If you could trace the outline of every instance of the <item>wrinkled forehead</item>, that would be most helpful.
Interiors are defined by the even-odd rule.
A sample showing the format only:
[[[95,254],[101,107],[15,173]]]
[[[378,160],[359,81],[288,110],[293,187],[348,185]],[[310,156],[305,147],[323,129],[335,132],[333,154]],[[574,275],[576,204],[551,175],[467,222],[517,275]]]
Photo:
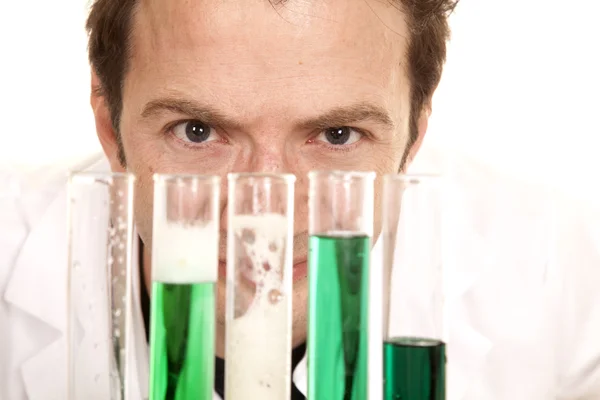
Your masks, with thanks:
[[[229,62],[233,59],[265,63],[266,67],[275,60],[300,60],[321,57],[342,62],[350,59],[382,69],[381,74],[386,75],[385,69],[401,66],[405,57],[407,44],[407,30],[405,16],[393,0],[187,0],[140,0],[134,19],[134,56],[158,58],[178,51],[190,58],[202,59],[202,55],[221,58],[222,62]]]

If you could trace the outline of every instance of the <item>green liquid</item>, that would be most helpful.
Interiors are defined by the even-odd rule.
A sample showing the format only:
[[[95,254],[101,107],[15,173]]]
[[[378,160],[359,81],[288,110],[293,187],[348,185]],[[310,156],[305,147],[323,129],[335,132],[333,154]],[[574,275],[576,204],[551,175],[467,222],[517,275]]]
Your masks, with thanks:
[[[445,351],[445,344],[440,341],[428,339],[410,338],[394,338],[384,342],[384,400],[445,400],[445,366],[446,362]]]
[[[214,283],[182,284],[173,284],[154,282],[152,297],[150,351],[150,400],[203,400],[212,399],[214,379],[215,307]]]
[[[367,383],[368,361],[367,353],[368,311],[368,281],[370,246],[370,238],[366,236],[340,237],[312,236],[309,240],[309,295],[308,350],[308,399],[313,400],[365,400],[367,396]]]

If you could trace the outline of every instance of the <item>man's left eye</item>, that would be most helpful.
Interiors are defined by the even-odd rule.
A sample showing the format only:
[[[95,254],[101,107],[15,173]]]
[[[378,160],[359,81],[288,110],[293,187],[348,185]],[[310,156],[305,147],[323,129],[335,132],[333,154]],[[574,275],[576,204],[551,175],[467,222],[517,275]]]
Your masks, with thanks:
[[[348,145],[352,144],[360,140],[363,135],[354,129],[349,127],[337,127],[333,128],[329,128],[322,132],[317,138],[317,140],[325,142],[331,145],[337,146]]]

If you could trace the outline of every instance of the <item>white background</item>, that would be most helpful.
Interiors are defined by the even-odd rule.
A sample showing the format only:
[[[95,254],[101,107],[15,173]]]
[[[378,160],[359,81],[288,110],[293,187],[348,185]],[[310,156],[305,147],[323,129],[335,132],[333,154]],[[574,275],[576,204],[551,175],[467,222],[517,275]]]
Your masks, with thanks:
[[[436,95],[428,140],[445,144],[471,156],[528,179],[545,181],[567,187],[578,194],[587,196],[599,194],[600,150],[600,43],[599,2],[595,0],[462,0],[451,20],[453,32],[444,78]],[[99,150],[89,103],[89,77],[84,26],[87,5],[85,0],[38,0],[18,1],[0,0],[0,163],[30,167],[78,158]]]

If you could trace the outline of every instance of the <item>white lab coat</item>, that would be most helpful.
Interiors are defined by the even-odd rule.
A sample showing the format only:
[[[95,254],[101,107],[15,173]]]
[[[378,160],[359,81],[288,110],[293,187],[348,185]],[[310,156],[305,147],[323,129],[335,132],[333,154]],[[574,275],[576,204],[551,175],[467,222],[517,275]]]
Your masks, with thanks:
[[[444,173],[449,186],[445,198],[446,231],[444,235],[448,368],[448,400],[600,400],[600,236],[600,215],[572,202],[567,202],[543,189],[518,182],[475,163],[441,154],[433,148],[424,147],[412,170]],[[0,400],[65,400],[66,365],[66,216],[66,168],[61,172],[17,178],[22,185],[19,199],[0,198]],[[147,395],[147,347],[139,346],[135,349],[140,373],[136,387],[143,398]],[[306,393],[306,359],[294,371],[294,382],[302,392]],[[381,252],[379,241],[373,251],[373,266],[381,262]],[[142,326],[139,304],[136,300],[135,325]],[[109,169],[101,156],[93,169]],[[137,343],[143,342],[143,329],[137,329]],[[135,294],[140,295],[135,267]]]

